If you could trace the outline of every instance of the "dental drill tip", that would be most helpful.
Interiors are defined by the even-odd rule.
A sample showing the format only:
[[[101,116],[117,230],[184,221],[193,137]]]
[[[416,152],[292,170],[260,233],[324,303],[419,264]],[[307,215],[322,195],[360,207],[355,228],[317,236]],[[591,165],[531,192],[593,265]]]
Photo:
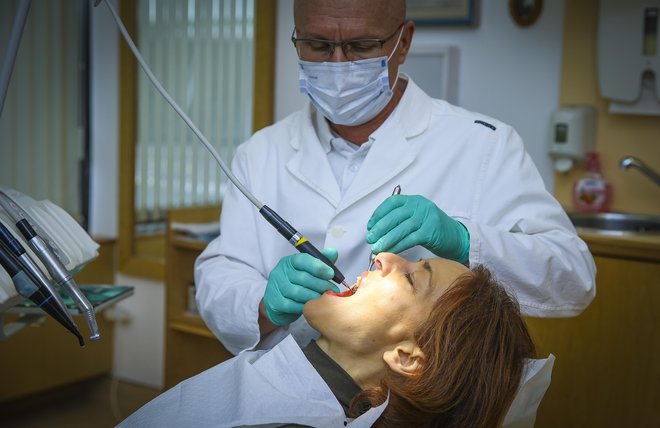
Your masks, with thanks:
[[[90,330],[90,334],[89,339],[93,341],[99,340],[101,336],[96,322],[95,315],[93,308],[85,312],[85,316]]]
[[[356,284],[350,285],[345,280],[343,281],[342,282],[343,287],[344,286],[353,293],[354,293],[356,289]]]

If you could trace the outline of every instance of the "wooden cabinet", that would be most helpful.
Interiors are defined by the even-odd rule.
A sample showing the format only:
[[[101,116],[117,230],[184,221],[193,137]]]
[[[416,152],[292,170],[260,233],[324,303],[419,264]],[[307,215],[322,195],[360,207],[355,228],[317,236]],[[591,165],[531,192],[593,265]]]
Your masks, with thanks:
[[[43,322],[26,328],[8,339],[0,342],[0,404],[0,426],[4,414],[17,404],[15,400],[42,393],[109,373],[112,369],[113,339],[113,323],[106,320],[102,312],[96,312],[96,318],[101,336],[99,341],[89,341],[88,336],[89,331],[82,315],[74,316],[74,320],[85,338],[86,346],[80,347],[76,338],[52,318],[46,316]],[[100,245],[98,258],[89,263],[75,278],[77,284],[114,284],[115,240],[94,238]],[[13,314],[4,314],[5,321],[9,322],[19,317]],[[5,408],[4,403],[8,403],[9,408]]]
[[[562,319],[544,319],[528,318],[527,322],[536,343],[539,356],[545,356],[552,352],[556,357],[551,384],[540,406],[535,428],[610,427],[660,427],[660,322],[660,262],[616,257],[610,250],[616,246],[603,246],[603,253],[587,241],[595,256],[597,268],[597,295],[591,305],[578,317]],[[657,255],[660,251],[660,245],[656,249],[646,248]]]
[[[199,315],[188,310],[189,298],[189,288],[194,282],[194,261],[206,246],[206,242],[195,239],[172,229],[172,223],[201,223],[217,221],[219,217],[220,207],[211,207],[170,210],[167,223],[165,296],[166,312],[165,354],[164,358],[165,370],[165,387],[170,388],[183,380],[201,372],[227,359],[232,356],[207,327]]]

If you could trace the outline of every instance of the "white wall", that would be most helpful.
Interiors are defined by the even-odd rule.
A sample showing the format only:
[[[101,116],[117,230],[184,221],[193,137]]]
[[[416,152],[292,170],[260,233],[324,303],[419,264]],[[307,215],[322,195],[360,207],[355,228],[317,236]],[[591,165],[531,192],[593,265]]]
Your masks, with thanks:
[[[544,2],[544,9],[539,21],[529,29],[517,28],[508,16],[508,2],[504,0],[481,0],[480,25],[476,28],[451,29],[418,27],[415,37],[417,42],[456,45],[459,49],[459,74],[458,105],[490,115],[513,125],[522,136],[548,187],[552,190],[553,176],[547,150],[551,111],[558,106],[563,23],[564,1]],[[107,8],[102,4],[92,10],[93,75],[92,158],[91,231],[93,235],[117,237],[118,130],[117,77],[117,31]],[[123,276],[118,276],[118,283],[135,286],[135,294],[119,306],[132,317],[130,322],[117,325],[115,336],[114,373],[119,377],[154,386],[162,385],[164,317],[163,287],[161,283]],[[280,119],[297,109],[306,101],[298,92],[295,52],[289,39],[293,26],[292,10],[293,0],[279,0],[277,23],[277,50],[275,119]]]
[[[458,104],[463,107],[489,115],[513,125],[525,141],[527,149],[540,171],[548,188],[552,191],[554,184],[554,176],[547,152],[550,133],[550,119],[552,111],[558,106],[562,49],[564,0],[544,2],[542,15],[533,26],[526,28],[517,27],[508,16],[508,0],[484,0],[476,2],[480,5],[478,28],[418,27],[412,43],[453,45],[459,48],[458,82]],[[293,0],[279,0],[278,7],[277,36],[276,95],[275,114],[277,119],[283,118],[301,106],[306,99],[297,91],[297,59],[290,38],[293,27]]]
[[[117,218],[118,184],[118,140],[119,134],[118,123],[118,59],[119,33],[106,5],[102,3],[91,9],[91,58],[91,121],[90,125],[91,151],[90,184],[90,234],[94,236],[117,237],[118,222]]]

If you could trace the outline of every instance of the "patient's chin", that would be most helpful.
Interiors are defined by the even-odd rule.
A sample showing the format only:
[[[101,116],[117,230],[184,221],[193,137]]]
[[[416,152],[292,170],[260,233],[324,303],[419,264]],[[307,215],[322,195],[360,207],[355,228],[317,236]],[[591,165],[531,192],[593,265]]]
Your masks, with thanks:
[[[303,308],[303,315],[309,323],[311,318],[312,321],[316,315],[319,311],[318,307],[321,299],[324,297],[322,295],[321,298],[311,300],[306,303]]]
[[[309,324],[316,329],[320,331],[320,326],[322,329],[322,324],[332,324],[332,319],[335,318],[334,314],[341,312],[339,308],[341,304],[346,298],[337,297],[329,294],[323,294],[319,298],[308,301],[303,308],[303,315]]]

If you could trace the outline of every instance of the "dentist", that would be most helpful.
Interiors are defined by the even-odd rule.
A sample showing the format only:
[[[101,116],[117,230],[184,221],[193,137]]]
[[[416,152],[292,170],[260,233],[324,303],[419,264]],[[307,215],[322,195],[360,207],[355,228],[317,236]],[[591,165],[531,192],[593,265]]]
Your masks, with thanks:
[[[413,261],[430,257],[448,258],[467,265],[484,264],[501,281],[510,284],[524,314],[532,316],[561,317],[578,315],[595,296],[595,265],[585,243],[581,240],[558,202],[548,193],[518,134],[507,124],[429,97],[407,76],[398,72],[411,47],[415,24],[405,20],[405,0],[295,0],[292,41],[298,55],[300,89],[308,95],[310,102],[301,110],[258,132],[238,148],[232,164],[233,173],[258,197],[294,225],[335,263],[350,281],[366,269],[370,253],[393,252]],[[297,253],[257,212],[250,203],[232,186],[224,197],[221,218],[221,233],[197,259],[195,271],[198,307],[205,322],[231,353],[257,348],[271,348],[289,333],[303,346],[319,335],[301,316],[304,303],[338,287],[329,281],[334,272],[312,256]],[[395,185],[400,185],[404,194],[390,196]]]

